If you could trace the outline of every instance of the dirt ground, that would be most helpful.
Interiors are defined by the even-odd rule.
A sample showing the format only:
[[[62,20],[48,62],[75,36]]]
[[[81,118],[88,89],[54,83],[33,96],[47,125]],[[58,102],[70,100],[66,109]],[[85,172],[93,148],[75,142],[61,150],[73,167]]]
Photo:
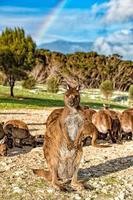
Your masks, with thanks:
[[[46,200],[50,200],[54,199],[63,200],[78,200],[82,199],[89,200],[133,200],[133,141],[125,141],[122,145],[118,144],[114,144],[110,147],[105,149],[101,149],[90,146],[87,146],[83,148],[84,153],[79,172],[79,179],[84,180],[85,178],[87,182],[90,186],[90,189],[81,191],[70,191],[65,193],[54,190],[43,178],[37,177],[33,174],[32,169],[35,168],[47,168],[43,155],[42,147],[38,147],[34,148],[26,147],[22,149],[18,148],[15,148],[9,151],[7,157],[0,157],[0,200]],[[44,122],[46,121],[47,117],[54,108],[50,109],[44,110],[31,110],[31,109],[0,111],[0,121],[5,121],[12,119],[19,119],[24,121],[28,124],[31,134],[35,135],[44,134],[45,130]]]

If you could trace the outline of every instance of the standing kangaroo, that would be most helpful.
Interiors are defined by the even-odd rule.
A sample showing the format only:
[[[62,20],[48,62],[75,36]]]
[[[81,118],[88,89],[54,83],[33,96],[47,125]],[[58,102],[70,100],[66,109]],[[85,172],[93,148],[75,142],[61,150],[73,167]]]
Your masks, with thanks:
[[[54,110],[50,115],[46,123],[46,130],[43,149],[44,153],[44,156],[48,165],[49,170],[47,171],[36,169],[32,171],[39,176],[43,176],[46,180],[50,181],[55,188],[62,190],[66,190],[66,189],[63,184],[59,183],[59,179],[64,180],[70,180],[71,178],[71,186],[75,189],[83,189],[84,187],[83,183],[80,183],[77,179],[77,175],[80,162],[83,154],[82,148],[83,147],[78,145],[78,149],[74,147],[74,141],[78,132],[78,131],[83,124],[84,122],[84,113],[82,109],[79,104],[80,102],[80,98],[79,89],[78,87],[74,88],[73,88],[69,86],[68,90],[66,92],[64,97],[64,101],[65,105],[63,109],[58,110]]]

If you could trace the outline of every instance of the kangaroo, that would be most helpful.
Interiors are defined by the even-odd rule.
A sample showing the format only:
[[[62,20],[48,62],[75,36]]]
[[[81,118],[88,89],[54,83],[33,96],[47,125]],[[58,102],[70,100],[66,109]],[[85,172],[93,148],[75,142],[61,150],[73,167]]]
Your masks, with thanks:
[[[83,107],[84,111],[85,119],[88,120],[92,121],[92,117],[95,112],[96,114],[96,111],[92,109],[87,106],[85,106]]]
[[[104,109],[105,113],[109,115],[111,117],[112,123],[112,133],[115,139],[117,139],[121,140],[121,126],[120,121],[118,115],[118,113],[116,111],[112,110],[107,107],[104,107]]]
[[[86,138],[90,137],[92,138],[91,143],[92,146],[101,148],[112,147],[109,145],[105,145],[97,144],[96,140],[97,140],[99,134],[97,129],[94,125],[90,120],[85,120],[84,124],[81,127],[75,139],[74,144],[75,148],[81,145],[81,146],[84,145],[84,140],[85,142]]]
[[[81,144],[76,149],[74,145],[74,141],[78,132],[80,128],[83,124],[85,119],[83,110],[80,104],[80,96],[78,87],[74,88],[69,86],[64,96],[64,101],[65,105],[63,109],[59,110],[57,109],[52,112],[48,118],[46,125],[46,130],[43,148],[45,158],[48,165],[48,172],[40,169],[34,169],[33,172],[39,176],[43,177],[47,180],[51,182],[54,187],[60,190],[66,190],[65,186],[58,181],[60,180],[71,180],[71,185],[75,190],[82,189],[86,186],[82,183],[77,180],[77,175],[79,166],[83,153]]]
[[[3,129],[3,123],[0,123],[0,156],[6,156],[7,154],[7,138]]]
[[[58,108],[60,109],[56,109],[53,111],[52,112],[48,117],[46,123],[45,122],[46,126],[47,127],[57,119],[62,112],[63,110],[63,108]]]
[[[5,133],[3,129],[3,123],[0,123],[0,141],[5,135]]]
[[[5,135],[0,141],[0,156],[6,156],[7,154],[7,139]]]
[[[91,122],[92,122],[92,117],[95,112],[96,114],[96,111],[92,109],[87,106],[83,106],[84,112],[85,120],[87,120]],[[85,137],[85,139],[83,141],[83,146],[88,146],[89,143],[90,145],[90,141],[89,137]],[[99,132],[97,137],[99,138]],[[81,135],[83,135],[82,133]],[[91,138],[91,135],[90,136]]]
[[[25,122],[18,120],[10,120],[8,121],[4,124],[3,128],[7,136],[7,141],[9,141],[11,143],[12,140],[12,146],[10,143],[11,149],[14,145],[15,146],[22,148],[22,146],[28,144],[34,146],[35,146],[35,137],[31,135],[30,136],[29,130],[27,124],[25,124]]]
[[[116,140],[112,133],[112,120],[110,116],[103,110],[101,110],[97,111],[94,115],[93,113],[92,119],[92,122],[96,127],[100,133],[108,135],[107,134],[108,132],[111,139],[112,143],[116,143]]]
[[[126,139],[132,140],[133,130],[133,109],[131,108],[129,109],[127,109],[122,112],[120,116],[120,120],[121,126],[122,131],[124,131],[124,134],[122,136],[122,140],[125,136]]]

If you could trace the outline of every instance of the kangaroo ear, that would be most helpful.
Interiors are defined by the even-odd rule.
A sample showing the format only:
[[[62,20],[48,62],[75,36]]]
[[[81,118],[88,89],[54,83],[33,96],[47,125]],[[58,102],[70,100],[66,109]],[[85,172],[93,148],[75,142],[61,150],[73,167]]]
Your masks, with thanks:
[[[78,84],[78,87],[77,85],[75,89],[78,91],[80,90],[80,86]]]
[[[71,87],[68,83],[66,87],[67,89],[68,91]]]
[[[3,127],[4,123],[4,122],[0,122],[0,123]]]
[[[103,106],[105,109],[109,109],[110,105],[108,104],[103,104]]]

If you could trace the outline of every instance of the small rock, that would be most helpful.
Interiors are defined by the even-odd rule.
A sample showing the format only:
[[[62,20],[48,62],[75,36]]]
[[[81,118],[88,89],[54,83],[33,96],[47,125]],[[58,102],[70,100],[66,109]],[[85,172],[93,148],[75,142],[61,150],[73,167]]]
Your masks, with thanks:
[[[47,192],[49,193],[53,193],[54,191],[54,189],[50,188],[52,189],[48,189]]]
[[[23,193],[23,190],[21,189],[17,186],[13,187],[13,192],[16,193]]]
[[[124,199],[125,195],[123,192],[120,192],[119,196],[118,196],[120,200],[124,200],[125,198]]]
[[[82,198],[78,195],[80,194],[75,194],[74,197],[75,200],[80,200]]]

